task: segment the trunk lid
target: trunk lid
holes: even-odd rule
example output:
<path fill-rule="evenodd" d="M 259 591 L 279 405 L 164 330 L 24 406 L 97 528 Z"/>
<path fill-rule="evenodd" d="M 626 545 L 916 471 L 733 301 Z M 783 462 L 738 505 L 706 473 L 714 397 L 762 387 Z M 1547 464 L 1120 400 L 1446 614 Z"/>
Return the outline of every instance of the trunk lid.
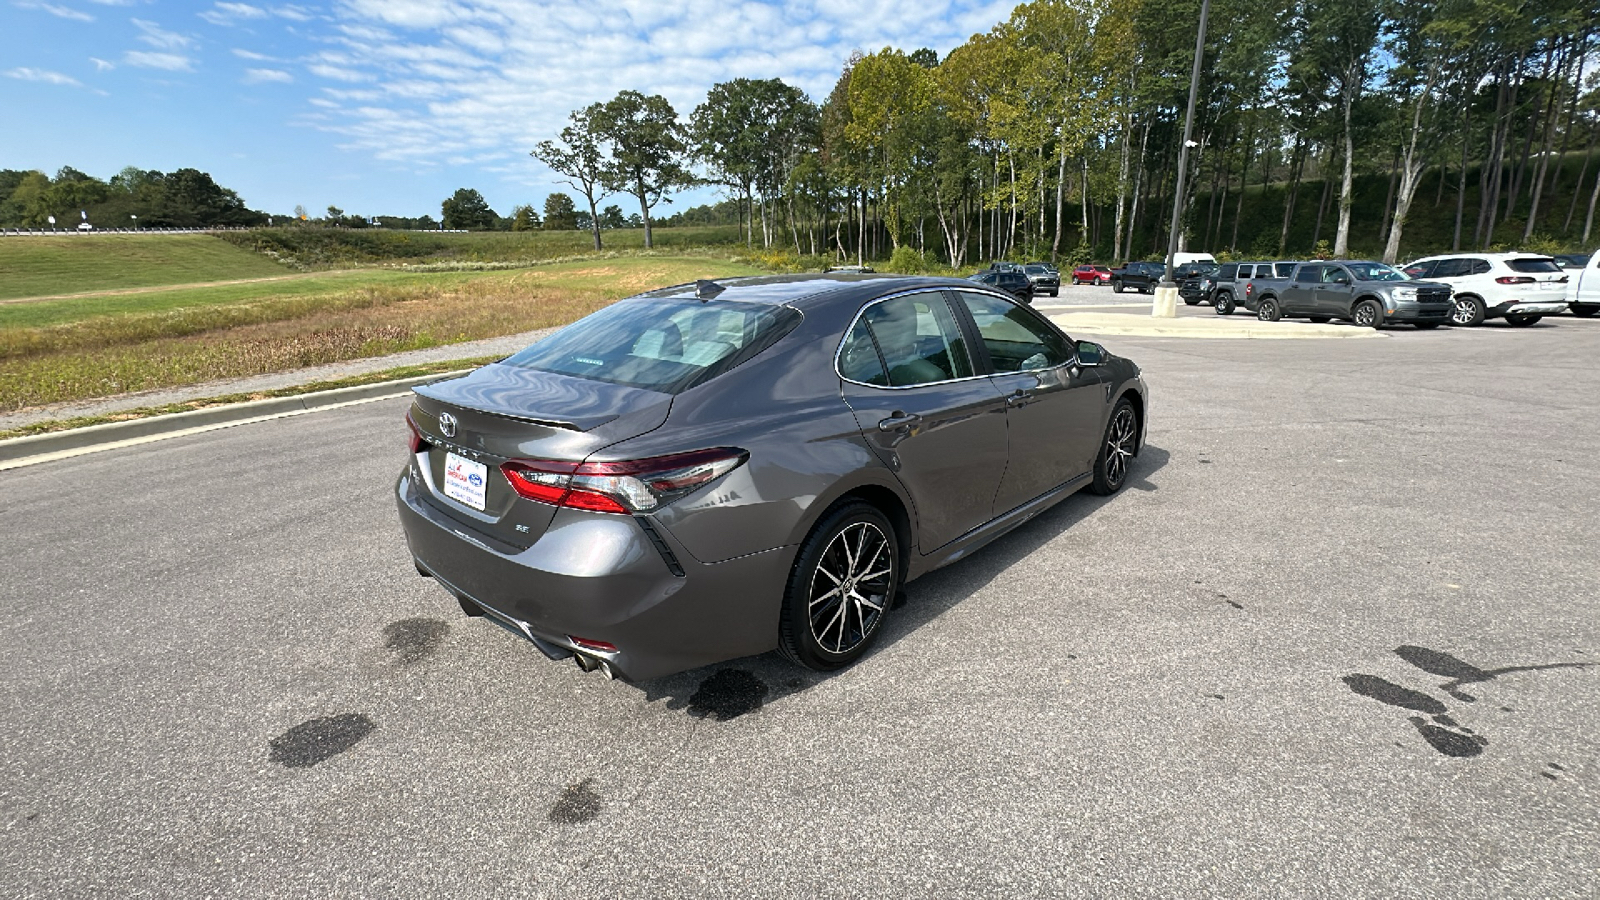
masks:
<path fill-rule="evenodd" d="M 530 546 L 548 529 L 556 507 L 519 497 L 498 467 L 509 459 L 581 461 L 600 448 L 652 431 L 665 421 L 673 396 L 656 391 L 493 363 L 463 377 L 417 387 L 409 415 L 424 442 L 415 462 L 437 508 L 472 531 L 519 550 Z"/>

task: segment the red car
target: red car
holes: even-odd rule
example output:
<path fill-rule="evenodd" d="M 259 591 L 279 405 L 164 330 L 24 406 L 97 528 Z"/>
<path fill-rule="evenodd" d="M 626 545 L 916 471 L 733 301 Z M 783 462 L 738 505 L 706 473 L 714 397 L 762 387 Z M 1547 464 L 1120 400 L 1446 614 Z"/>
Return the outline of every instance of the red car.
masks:
<path fill-rule="evenodd" d="M 1085 284 L 1107 284 L 1111 281 L 1112 275 L 1110 267 L 1103 265 L 1082 265 L 1075 268 L 1071 274 L 1071 281 L 1072 285 Z"/>

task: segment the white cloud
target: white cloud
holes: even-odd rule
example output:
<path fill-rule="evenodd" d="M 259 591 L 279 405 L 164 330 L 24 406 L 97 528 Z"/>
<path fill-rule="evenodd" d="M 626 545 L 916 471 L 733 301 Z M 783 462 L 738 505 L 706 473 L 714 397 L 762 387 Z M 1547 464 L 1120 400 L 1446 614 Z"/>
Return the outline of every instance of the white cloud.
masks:
<path fill-rule="evenodd" d="M 240 48 L 233 48 L 231 52 L 236 56 L 243 59 L 254 61 L 263 61 L 278 62 L 279 60 L 271 56 Z"/>
<path fill-rule="evenodd" d="M 335 80 L 351 82 L 371 81 L 373 77 L 360 71 L 324 64 L 314 64 L 308 67 L 309 71 L 318 76 Z"/>
<path fill-rule="evenodd" d="M 66 75 L 53 71 L 24 67 L 7 70 L 4 74 L 8 77 L 15 79 L 45 83 L 63 86 L 83 87 L 82 83 Z"/>
<path fill-rule="evenodd" d="M 90 0 L 90 2 L 105 6 L 132 6 L 137 4 L 138 0 Z"/>
<path fill-rule="evenodd" d="M 314 17 L 310 11 L 298 6 L 273 7 L 271 13 L 277 17 L 299 22 L 311 21 Z"/>
<path fill-rule="evenodd" d="M 107 71 L 116 68 L 114 64 L 106 60 L 95 57 L 89 57 L 90 61 L 95 65 L 97 71 Z"/>
<path fill-rule="evenodd" d="M 19 8 L 39 10 L 64 19 L 85 22 L 95 22 L 95 16 L 72 8 L 44 2 L 31 2 L 31 0 L 20 0 L 13 4 Z"/>
<path fill-rule="evenodd" d="M 186 56 L 180 54 L 139 51 L 129 51 L 124 54 L 124 62 L 134 66 L 171 71 L 193 71 L 193 60 Z"/>
<path fill-rule="evenodd" d="M 160 49 L 168 50 L 188 48 L 194 44 L 194 40 L 188 36 L 163 30 L 156 23 L 136 18 L 130 21 L 142 32 L 138 37 L 140 41 Z"/>
<path fill-rule="evenodd" d="M 222 26 L 231 26 L 240 20 L 251 19 L 264 19 L 270 15 L 267 10 L 247 4 L 230 2 L 216 2 L 212 9 L 197 13 L 201 18 L 215 25 Z"/>
<path fill-rule="evenodd" d="M 280 83 L 290 83 L 294 80 L 291 74 L 285 71 L 270 69 L 251 68 L 246 70 L 243 81 L 247 84 L 254 84 L 271 82 Z"/>

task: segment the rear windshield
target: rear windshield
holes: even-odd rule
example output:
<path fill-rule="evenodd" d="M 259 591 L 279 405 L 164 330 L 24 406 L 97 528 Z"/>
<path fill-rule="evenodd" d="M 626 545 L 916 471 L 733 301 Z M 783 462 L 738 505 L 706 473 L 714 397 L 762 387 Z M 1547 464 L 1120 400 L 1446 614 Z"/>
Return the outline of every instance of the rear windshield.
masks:
<path fill-rule="evenodd" d="M 503 364 L 675 394 L 715 377 L 755 355 L 782 337 L 800 321 L 800 314 L 792 308 L 742 302 L 643 298 L 622 301 L 574 323 L 504 360 Z"/>
<path fill-rule="evenodd" d="M 1562 271 L 1552 258 L 1519 258 L 1507 260 L 1507 264 L 1512 271 L 1523 273 L 1553 273 Z"/>

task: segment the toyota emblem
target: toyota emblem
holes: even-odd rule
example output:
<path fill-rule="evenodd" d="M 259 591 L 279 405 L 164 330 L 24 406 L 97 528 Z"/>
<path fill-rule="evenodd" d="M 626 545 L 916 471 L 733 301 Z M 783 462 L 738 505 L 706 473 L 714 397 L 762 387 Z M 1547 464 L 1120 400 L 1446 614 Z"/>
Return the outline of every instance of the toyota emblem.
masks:
<path fill-rule="evenodd" d="M 438 423 L 441 434 L 447 438 L 453 438 L 456 436 L 458 421 L 451 413 L 443 412 L 438 415 Z"/>

